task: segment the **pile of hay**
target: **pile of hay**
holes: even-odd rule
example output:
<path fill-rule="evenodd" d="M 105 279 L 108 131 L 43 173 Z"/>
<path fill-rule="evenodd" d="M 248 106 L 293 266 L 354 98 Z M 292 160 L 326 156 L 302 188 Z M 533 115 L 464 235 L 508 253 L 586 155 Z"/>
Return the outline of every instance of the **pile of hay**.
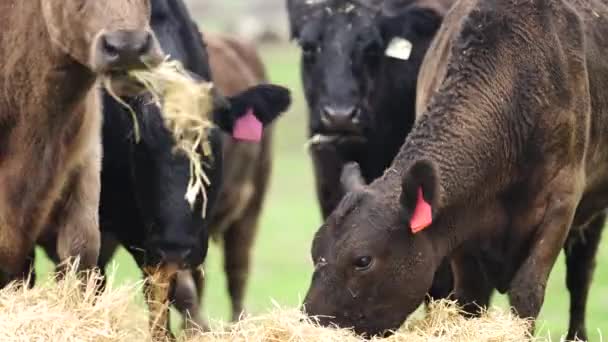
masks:
<path fill-rule="evenodd" d="M 61 282 L 49 281 L 32 289 L 27 289 L 14 285 L 0 291 L 0 341 L 42 341 L 46 342 L 63 341 L 149 341 L 147 315 L 145 309 L 135 304 L 135 297 L 141 290 L 141 284 L 117 287 L 113 285 L 113 277 L 109 275 L 108 288 L 100 297 L 95 297 L 95 284 L 99 277 L 93 275 L 83 282 L 71 272 Z M 528 339 L 527 329 L 529 322 L 517 318 L 507 312 L 496 309 L 492 309 L 480 318 L 467 320 L 458 314 L 458 309 L 450 302 L 435 302 L 430 313 L 426 318 L 408 323 L 396 334 L 386 340 L 387 342 L 402 341 L 414 342 L 423 341 L 460 341 L 464 342 L 481 341 L 496 342 L 523 341 Z M 233 326 L 219 327 L 216 332 L 198 334 L 188 337 L 180 337 L 179 341 L 188 342 L 243 341 L 284 341 L 303 342 L 314 341 L 341 342 L 362 341 L 348 330 L 321 328 L 295 310 L 276 309 L 268 314 L 250 317 Z"/>
<path fill-rule="evenodd" d="M 371 341 L 402 342 L 471 342 L 475 341 L 498 342 L 519 342 L 528 340 L 541 341 L 540 339 L 532 339 L 528 332 L 529 321 L 520 319 L 503 310 L 491 309 L 479 318 L 475 319 L 465 319 L 453 302 L 445 301 L 437 301 L 431 305 L 430 313 L 425 318 L 406 323 L 398 332 L 386 339 L 376 338 Z M 218 332 L 204 333 L 197 337 L 182 340 L 186 342 L 260 341 L 287 341 L 310 342 L 318 341 L 335 342 L 358 342 L 365 341 L 346 329 L 332 329 L 320 327 L 296 310 L 275 309 L 272 313 L 261 316 L 248 318 L 231 327 L 226 327 L 226 332 Z"/>
<path fill-rule="evenodd" d="M 13 283 L 0 291 L 0 341 L 41 341 L 48 342 L 97 341 L 101 342 L 120 341 L 139 341 L 148 337 L 147 322 L 144 314 L 138 314 L 143 310 L 135 305 L 134 297 L 142 287 L 138 285 L 115 287 L 112 275 L 107 278 L 108 290 L 101 296 L 96 296 L 99 275 L 92 275 L 83 280 L 78 279 L 73 266 L 62 281 L 49 280 L 30 289 Z"/>

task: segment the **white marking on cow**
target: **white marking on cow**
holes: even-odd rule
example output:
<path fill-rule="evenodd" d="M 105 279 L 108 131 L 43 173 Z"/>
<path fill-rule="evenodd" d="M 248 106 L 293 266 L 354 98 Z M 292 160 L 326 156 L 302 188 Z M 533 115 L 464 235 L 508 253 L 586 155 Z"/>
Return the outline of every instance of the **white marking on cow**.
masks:
<path fill-rule="evenodd" d="M 385 52 L 386 56 L 406 61 L 410 58 L 413 46 L 409 40 L 400 37 L 396 37 L 391 40 Z"/>

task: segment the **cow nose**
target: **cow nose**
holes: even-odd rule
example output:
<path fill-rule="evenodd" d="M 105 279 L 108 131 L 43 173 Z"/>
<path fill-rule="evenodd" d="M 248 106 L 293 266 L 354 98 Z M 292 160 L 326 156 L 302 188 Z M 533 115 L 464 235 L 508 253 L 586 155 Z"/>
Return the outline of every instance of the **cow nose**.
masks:
<path fill-rule="evenodd" d="M 360 117 L 360 112 L 357 106 L 346 106 L 342 107 L 332 106 L 323 106 L 322 117 L 324 123 L 326 127 L 335 130 L 344 130 L 348 131 L 352 130 L 356 130 L 359 123 Z"/>
<path fill-rule="evenodd" d="M 145 67 L 147 65 L 155 65 L 161 62 L 162 56 L 159 45 L 153 33 L 147 30 L 119 30 L 117 31 L 104 33 L 99 36 L 96 47 L 96 63 L 98 68 L 103 71 L 120 70 L 127 70 Z"/>
<path fill-rule="evenodd" d="M 155 265 L 172 264 L 177 265 L 181 268 L 187 268 L 191 263 L 191 257 L 193 253 L 193 249 L 185 247 L 186 248 L 167 248 L 159 246 L 153 249 L 149 258 L 148 263 Z"/>

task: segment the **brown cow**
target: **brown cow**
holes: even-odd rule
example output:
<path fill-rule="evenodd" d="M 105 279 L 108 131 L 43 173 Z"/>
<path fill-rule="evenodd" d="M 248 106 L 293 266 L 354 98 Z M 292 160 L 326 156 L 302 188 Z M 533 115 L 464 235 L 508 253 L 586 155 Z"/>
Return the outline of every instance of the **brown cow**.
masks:
<path fill-rule="evenodd" d="M 224 168 L 222 188 L 211 216 L 210 233 L 214 238 L 223 240 L 224 262 L 229 294 L 232 302 L 232 319 L 236 321 L 242 312 L 245 290 L 249 272 L 251 252 L 257 230 L 257 225 L 264 201 L 271 172 L 272 162 L 272 127 L 267 127 L 260 144 L 240 143 L 226 136 L 224 147 Z M 266 83 L 267 78 L 264 66 L 254 47 L 230 37 L 206 34 L 205 38 L 209 54 L 209 61 L 215 84 L 224 94 L 231 96 L 257 84 Z"/>
<path fill-rule="evenodd" d="M 209 233 L 216 241 L 221 240 L 224 253 L 224 266 L 227 278 L 228 289 L 232 304 L 232 320 L 236 322 L 243 311 L 244 294 L 249 273 L 251 251 L 257 230 L 258 219 L 263 205 L 272 166 L 272 126 L 264 129 L 264 135 L 260 144 L 255 144 L 238 142 L 225 134 L 224 141 L 224 164 L 221 191 L 211 214 L 209 225 Z M 255 48 L 230 36 L 204 33 L 204 36 L 214 83 L 223 95 L 232 96 L 260 83 L 265 83 L 266 78 L 265 68 Z M 189 315 L 194 323 L 206 329 L 208 324 L 201 318 L 199 305 L 204 287 L 204 279 L 200 273 L 195 272 L 195 283 L 191 279 L 192 274 L 179 273 L 176 290 L 176 306 Z"/>
<path fill-rule="evenodd" d="M 132 88 L 129 82 L 120 76 L 130 69 L 144 67 L 144 62 L 154 64 L 161 61 L 162 55 L 155 38 L 149 28 L 149 0 L 117 1 L 46 0 L 27 1 L 18 0 L 0 1 L 0 189 L 0 285 L 23 275 L 29 268 L 28 258 L 38 240 L 53 241 L 62 260 L 80 256 L 80 268 L 95 267 L 99 251 L 98 209 L 101 148 L 100 131 L 101 115 L 96 81 L 102 76 L 114 80 L 118 89 Z"/>
<path fill-rule="evenodd" d="M 452 7 L 428 52 L 421 73 L 416 124 L 392 165 L 379 180 L 368 187 L 353 181 L 359 175 L 356 165 L 349 165 L 345 179 L 353 188 L 318 232 L 311 249 L 317 267 L 304 305 L 309 314 L 335 318 L 322 318 L 322 322 L 354 327 L 358 333 L 379 334 L 398 327 L 422 302 L 441 259 L 450 255 L 455 277 L 455 295 L 462 303 L 486 305 L 493 289 L 508 293 L 511 304 L 521 317 L 537 318 L 543 302 L 547 280 L 559 253 L 569 236 L 584 236 L 590 240 L 587 246 L 572 239 L 576 244 L 568 253 L 568 283 L 572 298 L 572 320 L 568 338 L 585 337 L 584 311 L 596 249 L 608 200 L 608 102 L 605 97 L 608 84 L 608 64 L 602 54 L 608 47 L 608 3 L 604 0 L 461 0 Z"/>

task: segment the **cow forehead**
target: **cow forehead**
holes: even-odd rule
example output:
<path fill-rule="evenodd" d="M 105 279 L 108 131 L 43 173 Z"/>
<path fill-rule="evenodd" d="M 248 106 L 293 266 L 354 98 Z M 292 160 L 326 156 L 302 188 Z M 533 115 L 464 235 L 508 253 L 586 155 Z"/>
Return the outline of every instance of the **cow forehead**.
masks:
<path fill-rule="evenodd" d="M 342 49 L 353 45 L 361 37 L 371 32 L 375 29 L 374 24 L 372 20 L 359 17 L 351 17 L 340 15 L 336 15 L 325 19 L 323 23 L 323 33 L 321 36 L 326 45 Z"/>

